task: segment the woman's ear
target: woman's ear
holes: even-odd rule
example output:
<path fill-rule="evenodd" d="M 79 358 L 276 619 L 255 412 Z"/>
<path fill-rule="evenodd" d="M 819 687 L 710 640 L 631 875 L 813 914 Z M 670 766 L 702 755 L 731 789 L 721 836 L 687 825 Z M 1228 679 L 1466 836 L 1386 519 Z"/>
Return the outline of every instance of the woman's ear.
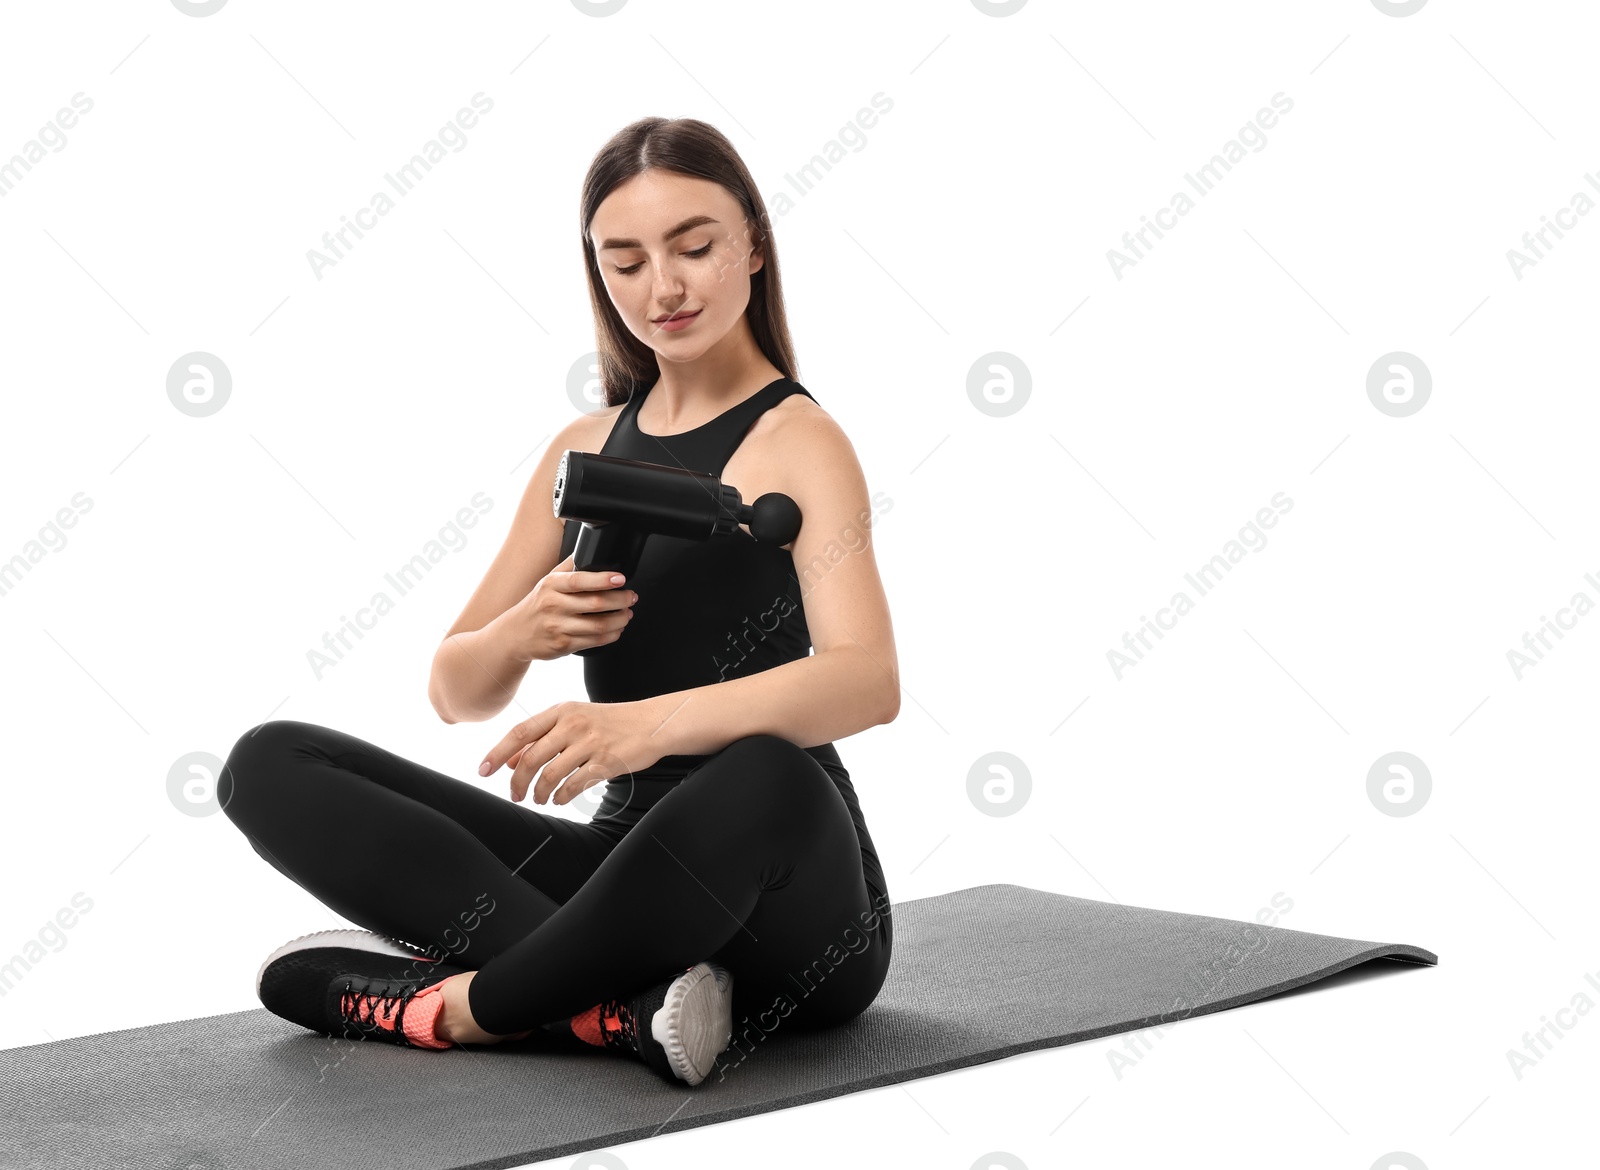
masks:
<path fill-rule="evenodd" d="M 751 247 L 749 254 L 749 264 L 748 271 L 752 275 L 764 266 L 764 256 L 761 248 L 759 244 Z M 747 222 L 746 230 L 748 239 L 749 226 Z"/>

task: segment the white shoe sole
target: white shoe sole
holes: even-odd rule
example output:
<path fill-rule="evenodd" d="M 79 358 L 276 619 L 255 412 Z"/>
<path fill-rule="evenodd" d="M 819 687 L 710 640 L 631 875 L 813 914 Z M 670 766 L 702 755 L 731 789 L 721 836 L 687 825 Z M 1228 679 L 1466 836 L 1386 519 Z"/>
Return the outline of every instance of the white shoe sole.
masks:
<path fill-rule="evenodd" d="M 395 939 L 358 928 L 332 928 L 302 935 L 276 948 L 259 966 L 256 981 L 256 991 L 259 998 L 265 971 L 271 964 L 284 956 L 301 950 L 322 947 L 342 947 L 395 957 L 426 959 L 422 952 Z"/>
<path fill-rule="evenodd" d="M 716 1057 L 729 1046 L 732 1030 L 732 973 L 719 965 L 701 962 L 670 984 L 664 1004 L 653 1015 L 650 1026 L 652 1036 L 664 1049 L 674 1074 L 691 1085 L 699 1084 L 714 1067 Z"/>

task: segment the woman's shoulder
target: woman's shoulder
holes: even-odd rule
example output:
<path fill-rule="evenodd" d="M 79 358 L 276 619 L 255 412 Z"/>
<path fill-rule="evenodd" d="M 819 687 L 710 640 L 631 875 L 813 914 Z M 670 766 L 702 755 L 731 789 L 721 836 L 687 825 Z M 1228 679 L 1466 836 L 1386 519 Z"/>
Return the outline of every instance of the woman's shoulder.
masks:
<path fill-rule="evenodd" d="M 829 412 L 806 394 L 796 392 L 788 395 L 760 415 L 745 437 L 740 449 L 749 453 L 750 458 L 776 471 L 781 468 L 785 482 L 793 482 L 792 477 L 805 478 L 817 475 L 844 475 L 852 477 L 860 474 L 859 460 L 853 444 L 841 426 Z"/>
<path fill-rule="evenodd" d="M 623 402 L 583 413 L 569 421 L 557 437 L 562 446 L 589 452 L 601 451 L 627 402 Z"/>
<path fill-rule="evenodd" d="M 771 491 L 789 495 L 800 507 L 803 514 L 827 515 L 843 510 L 855 515 L 863 506 L 855 497 L 864 496 L 864 476 L 854 446 L 830 413 L 805 394 L 791 393 L 760 414 L 722 472 L 726 481 L 738 486 L 745 500 L 752 501 Z"/>
<path fill-rule="evenodd" d="M 771 437 L 785 442 L 802 440 L 809 436 L 828 434 L 842 437 L 843 433 L 832 416 L 807 393 L 796 391 L 790 393 L 773 406 L 763 412 L 750 432 L 752 437 Z"/>

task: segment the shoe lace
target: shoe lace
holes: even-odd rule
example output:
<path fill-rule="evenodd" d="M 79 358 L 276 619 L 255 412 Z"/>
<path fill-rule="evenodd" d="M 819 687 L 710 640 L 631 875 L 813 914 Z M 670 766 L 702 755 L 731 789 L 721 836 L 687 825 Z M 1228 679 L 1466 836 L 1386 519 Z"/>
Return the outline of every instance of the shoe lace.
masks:
<path fill-rule="evenodd" d="M 340 1003 L 341 1016 L 347 1024 L 346 1033 L 368 1034 L 392 1031 L 400 1034 L 405 1009 L 418 991 L 416 984 L 408 984 L 400 993 L 382 994 L 354 991 L 354 980 L 347 980 L 342 991 Z"/>

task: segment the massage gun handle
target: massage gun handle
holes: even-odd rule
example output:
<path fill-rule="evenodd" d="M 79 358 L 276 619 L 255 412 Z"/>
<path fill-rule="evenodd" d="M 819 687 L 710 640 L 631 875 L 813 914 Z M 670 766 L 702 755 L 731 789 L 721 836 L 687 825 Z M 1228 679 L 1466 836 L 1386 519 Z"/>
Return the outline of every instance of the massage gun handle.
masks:
<path fill-rule="evenodd" d="M 601 571 L 618 572 L 631 580 L 637 569 L 648 533 L 634 526 L 616 522 L 595 525 L 583 520 L 573 552 L 573 566 L 575 571 Z"/>

